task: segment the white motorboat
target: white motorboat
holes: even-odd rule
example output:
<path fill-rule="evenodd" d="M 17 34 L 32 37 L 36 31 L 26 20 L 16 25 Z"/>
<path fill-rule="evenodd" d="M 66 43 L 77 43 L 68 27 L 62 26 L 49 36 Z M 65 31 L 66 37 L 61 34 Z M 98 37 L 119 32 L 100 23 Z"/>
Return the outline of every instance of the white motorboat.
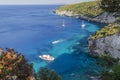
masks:
<path fill-rule="evenodd" d="M 51 61 L 53 61 L 55 58 L 53 56 L 47 55 L 43 54 L 45 55 L 40 55 L 39 57 L 44 60 Z"/>

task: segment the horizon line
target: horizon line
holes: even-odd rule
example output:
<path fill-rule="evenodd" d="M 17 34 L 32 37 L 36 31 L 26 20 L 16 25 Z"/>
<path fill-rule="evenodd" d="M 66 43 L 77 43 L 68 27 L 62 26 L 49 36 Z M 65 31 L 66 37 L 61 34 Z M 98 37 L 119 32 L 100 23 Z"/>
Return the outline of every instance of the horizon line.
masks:
<path fill-rule="evenodd" d="M 1 5 L 66 5 L 68 4 L 64 4 L 60 3 L 62 4 L 0 4 Z"/>
<path fill-rule="evenodd" d="M 70 3 L 47 3 L 49 4 L 45 3 L 0 3 L 0 5 L 64 5 L 75 4 L 85 2 L 90 2 L 88 1 L 84 1 L 80 2 Z M 95 0 L 90 0 L 93 1 Z"/>

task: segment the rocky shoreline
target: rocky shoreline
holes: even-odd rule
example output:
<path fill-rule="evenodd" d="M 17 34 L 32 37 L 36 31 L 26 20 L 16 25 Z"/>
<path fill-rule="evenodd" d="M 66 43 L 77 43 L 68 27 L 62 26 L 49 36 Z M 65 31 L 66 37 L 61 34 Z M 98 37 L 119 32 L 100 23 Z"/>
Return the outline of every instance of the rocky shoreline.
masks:
<path fill-rule="evenodd" d="M 72 11 L 63 11 L 55 10 L 54 13 L 55 13 L 62 16 L 66 16 L 78 18 L 90 21 L 102 23 L 108 23 L 106 24 L 113 23 L 120 17 L 120 15 L 117 14 L 119 13 L 112 13 L 104 12 L 99 15 L 95 17 L 92 17 L 81 14 L 77 14 Z"/>
<path fill-rule="evenodd" d="M 111 55 L 115 58 L 120 58 L 120 47 L 119 49 L 120 43 L 119 44 L 120 40 L 120 36 L 117 34 L 113 34 L 113 35 L 101 38 L 100 38 L 93 40 L 88 39 L 88 47 L 91 55 L 96 56 L 103 55 L 104 53 L 105 52 L 111 53 L 109 54 Z M 63 11 L 55 10 L 54 12 L 59 15 L 64 16 L 73 17 L 83 19 L 90 21 L 102 23 L 105 23 L 110 24 L 115 22 L 120 16 L 120 15 L 117 14 L 119 13 L 114 13 L 116 12 L 112 13 L 104 12 L 98 16 L 94 17 L 90 17 L 80 14 L 76 14 L 72 11 Z"/>
<path fill-rule="evenodd" d="M 88 39 L 88 46 L 90 54 L 90 55 L 95 56 L 100 56 L 105 54 L 105 52 L 109 53 L 112 57 L 116 58 L 120 58 L 120 46 L 119 48 L 120 44 L 120 35 L 118 33 L 108 36 L 100 38 L 93 40 Z M 82 19 L 94 22 L 103 23 L 104 23 L 110 24 L 115 22 L 120 18 L 120 14 L 119 16 L 118 13 L 112 13 L 104 12 L 99 15 L 95 17 L 89 17 L 82 14 L 76 14 L 72 11 L 63 11 L 55 10 L 54 12 L 59 15 L 64 16 L 73 17 Z M 97 76 L 90 76 L 89 79 L 92 80 L 101 80 L 101 78 Z"/>

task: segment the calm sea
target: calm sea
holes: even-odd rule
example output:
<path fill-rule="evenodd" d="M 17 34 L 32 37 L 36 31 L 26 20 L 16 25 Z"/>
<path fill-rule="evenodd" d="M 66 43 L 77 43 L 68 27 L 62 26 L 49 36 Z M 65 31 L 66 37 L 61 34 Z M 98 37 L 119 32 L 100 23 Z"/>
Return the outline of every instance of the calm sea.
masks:
<path fill-rule="evenodd" d="M 62 80 L 88 80 L 89 75 L 98 75 L 101 71 L 101 67 L 97 65 L 96 64 L 96 59 L 93 58 L 88 55 L 87 42 L 87 38 L 88 38 L 90 34 L 94 33 L 96 30 L 100 29 L 103 25 L 101 24 L 84 21 L 84 22 L 86 26 L 83 28 L 81 27 L 82 21 L 81 19 L 77 19 L 70 17 L 60 16 L 53 13 L 52 11 L 58 7 L 60 6 L 58 5 L 34 5 L 24 6 L 26 5 L 17 6 L 13 5 L 15 6 L 0 6 L 0 47 L 5 48 L 13 48 L 19 52 L 25 55 L 25 56 L 30 63 L 34 63 L 34 68 L 37 72 L 38 71 L 40 67 L 45 67 L 50 68 L 56 70 L 58 74 L 62 75 Z M 56 58 L 53 62 L 47 62 L 43 60 L 42 60 L 38 57 L 43 54 L 49 54 Z"/>

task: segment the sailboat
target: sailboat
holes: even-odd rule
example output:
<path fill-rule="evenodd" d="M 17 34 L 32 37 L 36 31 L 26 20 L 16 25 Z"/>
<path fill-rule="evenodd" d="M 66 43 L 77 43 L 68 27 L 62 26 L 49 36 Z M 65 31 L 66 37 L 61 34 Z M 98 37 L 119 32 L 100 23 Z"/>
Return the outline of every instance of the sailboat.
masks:
<path fill-rule="evenodd" d="M 62 26 L 65 27 L 65 21 L 63 20 Z"/>
<path fill-rule="evenodd" d="M 84 21 L 82 21 L 82 23 L 81 27 L 84 28 L 86 25 L 85 26 Z"/>

